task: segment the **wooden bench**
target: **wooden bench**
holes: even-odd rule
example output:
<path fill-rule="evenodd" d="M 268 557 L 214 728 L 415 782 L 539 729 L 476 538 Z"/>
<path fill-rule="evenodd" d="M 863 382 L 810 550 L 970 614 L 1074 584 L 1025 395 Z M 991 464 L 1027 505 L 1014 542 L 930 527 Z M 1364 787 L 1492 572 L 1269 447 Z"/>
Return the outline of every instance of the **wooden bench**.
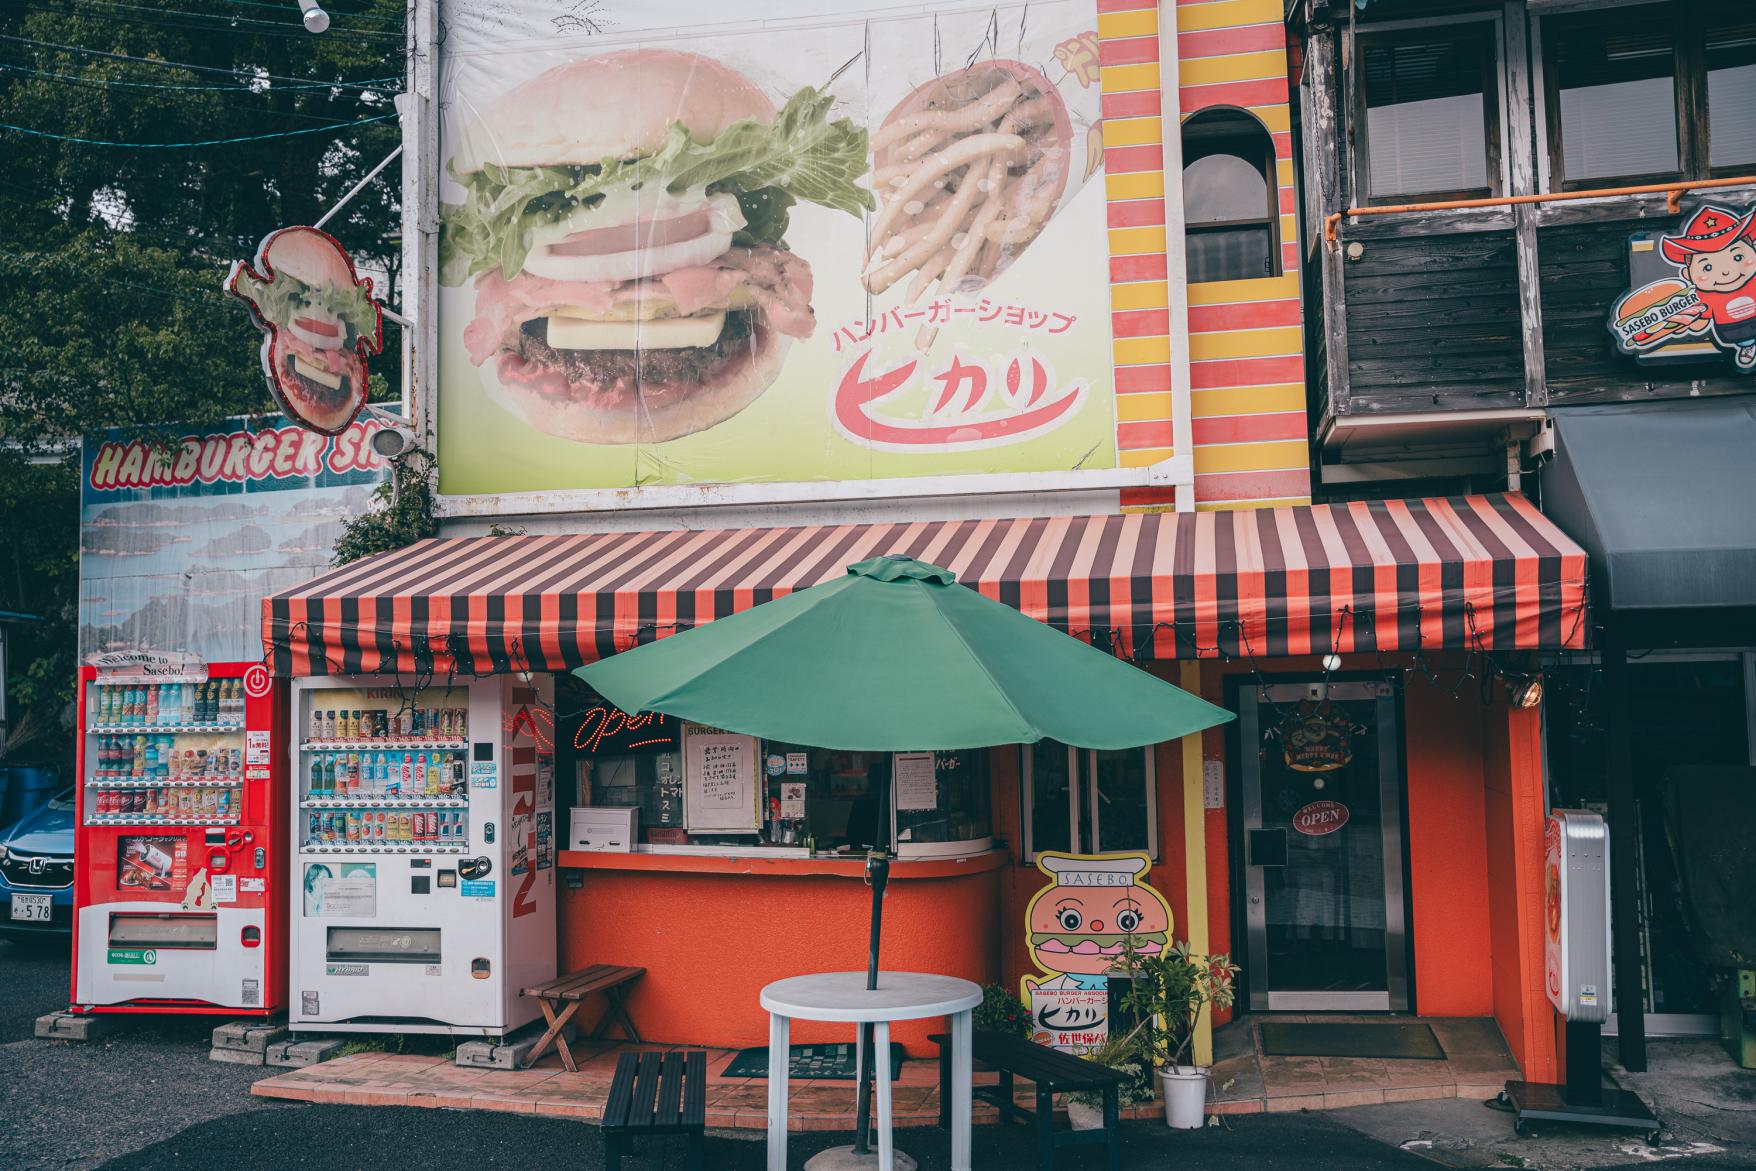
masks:
<path fill-rule="evenodd" d="M 617 1171 L 633 1137 L 679 1133 L 688 1134 L 688 1171 L 704 1171 L 706 1052 L 697 1050 L 663 1052 L 623 1052 L 619 1057 L 602 1119 L 606 1171 Z"/>
<path fill-rule="evenodd" d="M 998 1086 L 975 1086 L 973 1096 L 995 1103 L 1003 1119 L 1034 1122 L 1038 1137 L 1039 1169 L 1052 1171 L 1057 1148 L 1106 1143 L 1108 1171 L 1119 1170 L 1119 1085 L 1127 1076 L 1094 1062 L 1025 1040 L 992 1032 L 973 1032 L 972 1051 L 975 1060 L 1000 1072 Z M 1053 1094 L 1096 1091 L 1102 1095 L 1104 1124 L 1100 1129 L 1086 1131 L 1056 1130 L 1053 1125 Z M 948 1034 L 936 1034 L 928 1038 L 940 1048 L 940 1126 L 949 1126 L 951 1054 Z M 1014 1077 L 1030 1079 L 1037 1086 L 1035 1111 L 1019 1106 L 1014 1099 Z"/>
<path fill-rule="evenodd" d="M 557 1047 L 564 1066 L 570 1072 L 578 1072 L 563 1030 L 587 998 L 598 992 L 604 993 L 609 1006 L 590 1035 L 591 1040 L 600 1038 L 612 1020 L 620 1024 L 628 1040 L 638 1043 L 641 1038 L 623 1003 L 629 985 L 644 974 L 644 968 L 599 964 L 565 975 L 541 985 L 524 988 L 521 995 L 536 998 L 549 1026 L 530 1054 L 526 1064 L 534 1066 L 552 1044 Z"/>

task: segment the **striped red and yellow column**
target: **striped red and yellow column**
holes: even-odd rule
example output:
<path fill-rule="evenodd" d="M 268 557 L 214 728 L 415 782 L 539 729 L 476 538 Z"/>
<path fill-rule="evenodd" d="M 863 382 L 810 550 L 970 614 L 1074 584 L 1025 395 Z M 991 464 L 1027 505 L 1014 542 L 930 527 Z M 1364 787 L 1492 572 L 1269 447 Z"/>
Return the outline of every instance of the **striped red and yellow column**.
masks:
<path fill-rule="evenodd" d="M 1171 365 L 1174 346 L 1186 346 L 1190 362 L 1195 500 L 1204 509 L 1301 503 L 1310 499 L 1298 239 L 1283 28 L 1278 0 L 1185 0 L 1176 4 L 1179 54 L 1179 101 L 1182 118 L 1212 107 L 1243 109 L 1261 121 L 1275 146 L 1280 276 L 1188 286 L 1189 337 L 1172 337 L 1166 276 L 1166 243 L 1181 246 L 1180 233 L 1166 240 L 1158 5 L 1149 0 L 1098 0 L 1119 450 L 1122 466 L 1148 465 L 1173 455 Z M 1171 501 L 1168 492 L 1141 489 L 1123 497 L 1129 506 L 1166 507 Z"/>

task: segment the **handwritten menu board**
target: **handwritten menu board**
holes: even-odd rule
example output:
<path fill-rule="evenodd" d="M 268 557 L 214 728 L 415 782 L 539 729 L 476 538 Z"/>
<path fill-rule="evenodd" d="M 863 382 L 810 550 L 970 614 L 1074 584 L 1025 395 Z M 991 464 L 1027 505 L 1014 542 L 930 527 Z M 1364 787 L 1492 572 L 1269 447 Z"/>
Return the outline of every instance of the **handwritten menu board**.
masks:
<path fill-rule="evenodd" d="M 692 833 L 757 833 L 760 828 L 758 741 L 753 737 L 728 733 L 690 724 L 684 728 L 684 808 L 686 829 Z"/>

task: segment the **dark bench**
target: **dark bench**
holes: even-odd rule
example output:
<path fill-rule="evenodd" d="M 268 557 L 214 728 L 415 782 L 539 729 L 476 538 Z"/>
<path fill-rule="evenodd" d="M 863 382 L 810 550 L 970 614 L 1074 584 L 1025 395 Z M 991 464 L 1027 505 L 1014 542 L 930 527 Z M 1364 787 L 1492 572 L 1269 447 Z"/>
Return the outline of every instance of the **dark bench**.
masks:
<path fill-rule="evenodd" d="M 602 1121 L 606 1171 L 620 1171 L 621 1161 L 634 1137 L 680 1133 L 688 1134 L 688 1171 L 704 1171 L 706 1051 L 695 1051 L 625 1052 L 619 1056 Z"/>
<path fill-rule="evenodd" d="M 605 993 L 608 1007 L 589 1037 L 598 1039 L 612 1020 L 619 1023 L 630 1041 L 638 1043 L 642 1039 L 626 1010 L 624 1000 L 630 984 L 644 974 L 644 968 L 599 964 L 565 975 L 543 984 L 522 989 L 522 995 L 536 998 L 549 1027 L 528 1056 L 527 1065 L 535 1065 L 552 1044 L 557 1046 L 564 1066 L 570 1072 L 577 1072 L 563 1029 L 588 997 L 599 992 Z"/>
<path fill-rule="evenodd" d="M 998 1086 L 974 1086 L 973 1095 L 996 1104 L 1004 1121 L 1034 1122 L 1038 1137 L 1040 1171 L 1052 1171 L 1057 1148 L 1106 1143 L 1108 1169 L 1119 1169 L 1119 1085 L 1127 1076 L 1100 1064 L 1019 1038 L 991 1032 L 974 1031 L 972 1045 L 973 1059 L 999 1072 Z M 1102 1095 L 1104 1124 L 1100 1129 L 1086 1131 L 1056 1130 L 1053 1125 L 1053 1094 L 1096 1091 Z M 940 1048 L 940 1126 L 949 1127 L 951 1056 L 949 1034 L 936 1034 L 928 1038 Z M 1014 1077 L 1030 1079 L 1036 1086 L 1036 1109 L 1020 1107 L 1014 1099 Z"/>

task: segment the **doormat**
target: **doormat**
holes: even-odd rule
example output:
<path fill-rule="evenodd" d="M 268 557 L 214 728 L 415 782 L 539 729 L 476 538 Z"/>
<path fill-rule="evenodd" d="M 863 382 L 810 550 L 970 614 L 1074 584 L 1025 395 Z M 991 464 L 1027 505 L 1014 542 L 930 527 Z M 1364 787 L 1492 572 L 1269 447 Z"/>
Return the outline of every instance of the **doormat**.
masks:
<path fill-rule="evenodd" d="M 789 1079 L 823 1079 L 856 1080 L 856 1045 L 852 1043 L 794 1045 L 790 1047 Z M 769 1066 L 769 1047 L 742 1048 L 721 1074 L 722 1078 L 744 1077 L 767 1079 Z M 892 1042 L 890 1046 L 890 1075 L 893 1082 L 899 1078 L 905 1052 L 901 1044 Z"/>
<path fill-rule="evenodd" d="M 1264 1022 L 1259 1025 L 1261 1050 L 1264 1055 L 1445 1060 L 1446 1055 L 1430 1026 L 1420 1022 L 1386 1022 L 1376 1023 L 1328 1022 L 1324 1023 Z"/>

